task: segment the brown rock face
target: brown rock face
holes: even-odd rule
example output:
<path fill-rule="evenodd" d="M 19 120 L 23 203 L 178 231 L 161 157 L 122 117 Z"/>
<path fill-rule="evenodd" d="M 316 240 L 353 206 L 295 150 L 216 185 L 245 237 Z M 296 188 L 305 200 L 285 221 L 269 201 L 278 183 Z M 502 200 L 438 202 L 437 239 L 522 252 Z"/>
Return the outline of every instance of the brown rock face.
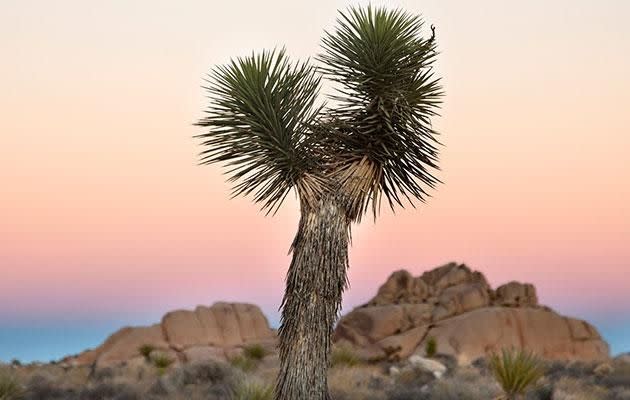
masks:
<path fill-rule="evenodd" d="M 530 349 L 546 359 L 556 359 L 604 360 L 608 358 L 608 347 L 593 327 L 585 322 L 560 316 L 554 312 L 535 308 L 486 307 L 441 321 L 429 330 L 427 336 L 436 337 L 438 352 L 454 356 L 460 364 L 467 364 L 491 352 L 499 351 L 503 348 L 519 348 Z M 572 329 L 575 324 L 584 329 L 576 336 Z"/>
<path fill-rule="evenodd" d="M 199 306 L 194 311 L 180 310 L 167 313 L 162 319 L 161 323 L 146 327 L 126 327 L 113 334 L 98 348 L 80 354 L 69 362 L 76 364 L 94 364 L 102 366 L 126 362 L 140 355 L 139 348 L 144 345 L 153 346 L 156 350 L 167 354 L 176 361 L 197 361 L 203 359 L 215 359 L 224 360 L 227 354 L 250 343 L 260 343 L 270 350 L 274 348 L 276 334 L 269 326 L 266 318 L 258 307 L 250 304 L 234 303 L 216 303 L 210 307 Z"/>
<path fill-rule="evenodd" d="M 379 289 L 377 295 L 365 305 L 357 308 L 340 319 L 334 334 L 334 340 L 354 346 L 360 354 L 366 354 L 373 358 L 377 356 L 394 360 L 407 357 L 415 353 L 423 353 L 426 342 L 430 336 L 436 338 L 438 352 L 456 357 L 460 363 L 465 364 L 496 350 L 513 347 L 529 349 L 548 359 L 604 360 L 609 357 L 608 345 L 602 340 L 595 328 L 583 321 L 564 317 L 539 304 L 534 285 L 515 282 L 509 282 L 493 291 L 482 274 L 462 264 L 451 263 L 426 272 L 419 277 L 413 277 L 409 272 L 402 270 L 394 272 Z"/>
<path fill-rule="evenodd" d="M 407 270 L 400 270 L 393 273 L 383 285 L 379 289 L 377 294 L 368 304 L 374 306 L 391 304 L 410 303 L 419 303 L 429 297 L 429 289 L 425 282 L 419 278 L 414 278 Z"/>
<path fill-rule="evenodd" d="M 139 355 L 138 348 L 145 344 L 151 345 L 158 350 L 168 350 L 170 347 L 163 335 L 161 326 L 157 324 L 149 327 L 127 327 L 120 330 L 112 335 L 96 350 L 95 354 L 99 363 L 108 364 L 130 359 Z"/>
<path fill-rule="evenodd" d="M 538 302 L 537 296 L 535 288 L 532 284 L 525 284 L 513 281 L 500 286 L 496 290 L 496 298 L 495 303 L 504 306 L 514 306 L 518 307 L 537 306 Z"/>

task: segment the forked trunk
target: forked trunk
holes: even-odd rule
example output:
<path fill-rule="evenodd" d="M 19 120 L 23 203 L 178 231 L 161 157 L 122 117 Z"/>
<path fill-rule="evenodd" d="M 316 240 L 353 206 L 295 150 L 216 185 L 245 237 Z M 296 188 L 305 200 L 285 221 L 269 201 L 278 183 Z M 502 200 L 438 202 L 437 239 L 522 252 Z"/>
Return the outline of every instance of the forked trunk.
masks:
<path fill-rule="evenodd" d="M 315 207 L 309 207 L 303 204 L 298 231 L 292 246 L 293 255 L 286 279 L 286 289 L 282 305 L 282 319 L 279 333 L 280 369 L 276 385 L 275 400 L 328 400 L 327 374 L 331 344 L 332 331 L 340 309 L 342 294 L 347 285 L 348 247 L 350 231 L 349 223 L 343 208 L 334 196 L 323 198 Z"/>

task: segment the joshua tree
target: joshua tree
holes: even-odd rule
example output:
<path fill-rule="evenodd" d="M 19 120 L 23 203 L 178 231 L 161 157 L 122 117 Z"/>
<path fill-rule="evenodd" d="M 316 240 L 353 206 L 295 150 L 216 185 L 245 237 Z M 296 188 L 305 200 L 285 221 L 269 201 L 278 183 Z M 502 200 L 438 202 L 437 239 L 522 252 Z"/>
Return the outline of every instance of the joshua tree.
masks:
<path fill-rule="evenodd" d="M 291 64 L 283 50 L 266 51 L 233 60 L 229 64 L 216 67 L 209 76 L 207 88 L 211 101 L 205 117 L 197 124 L 209 129 L 201 135 L 203 164 L 224 163 L 234 184 L 233 195 L 251 194 L 267 213 L 274 213 L 290 191 L 295 190 L 300 203 L 301 215 L 297 233 L 291 247 L 292 260 L 287 273 L 279 338 L 281 369 L 276 383 L 275 398 L 284 400 L 327 399 L 327 371 L 332 331 L 340 309 L 342 293 L 347 286 L 348 249 L 351 224 L 369 212 L 377 216 L 383 196 L 392 209 L 417 200 L 424 201 L 427 189 L 440 181 L 432 174 L 437 168 L 438 142 L 430 121 L 438 109 L 442 92 L 432 66 L 436 54 L 433 27 L 431 37 L 421 36 L 423 24 L 419 17 L 400 10 L 368 7 L 351 8 L 339 14 L 337 30 L 325 33 L 316 67 L 306 62 Z M 329 105 L 318 103 L 321 78 L 332 80 L 334 88 Z"/>

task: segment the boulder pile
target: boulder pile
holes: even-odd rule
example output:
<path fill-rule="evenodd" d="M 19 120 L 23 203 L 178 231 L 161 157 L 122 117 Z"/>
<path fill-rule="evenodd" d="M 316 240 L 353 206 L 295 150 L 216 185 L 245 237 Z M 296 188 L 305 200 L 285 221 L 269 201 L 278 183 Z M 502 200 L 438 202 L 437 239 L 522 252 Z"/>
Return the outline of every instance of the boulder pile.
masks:
<path fill-rule="evenodd" d="M 223 360 L 240 353 L 245 346 L 260 344 L 271 352 L 275 351 L 276 333 L 270 327 L 266 318 L 259 307 L 251 304 L 218 302 L 209 307 L 199 306 L 193 311 L 187 310 L 172 311 L 164 315 L 160 323 L 145 327 L 125 327 L 114 333 L 100 346 L 93 350 L 86 351 L 76 356 L 68 358 L 65 362 L 76 365 L 93 365 L 100 367 L 119 364 L 141 357 L 140 348 L 145 345 L 167 356 L 172 360 L 184 362 L 210 359 Z"/>
<path fill-rule="evenodd" d="M 466 364 L 502 348 L 523 348 L 533 351 L 547 359 L 596 361 L 609 359 L 609 347 L 594 327 L 584 321 L 559 315 L 548 307 L 539 304 L 535 287 L 529 283 L 509 282 L 493 290 L 481 272 L 473 271 L 464 264 L 450 263 L 414 277 L 406 270 L 395 271 L 379 289 L 375 297 L 366 304 L 355 309 L 340 319 L 334 334 L 334 340 L 339 344 L 353 347 L 360 356 L 367 360 L 399 360 L 415 354 L 424 356 L 427 341 L 432 338 L 439 353 L 455 357 L 459 364 Z"/>
<path fill-rule="evenodd" d="M 338 346 L 348 346 L 363 360 L 417 360 L 427 356 L 426 347 L 434 347 L 439 355 L 455 358 L 459 364 L 465 365 L 492 352 L 505 348 L 522 348 L 530 350 L 545 358 L 558 360 L 609 361 L 609 347 L 594 327 L 585 321 L 563 316 L 540 304 L 534 286 L 528 283 L 510 282 L 492 289 L 483 274 L 462 264 L 451 263 L 414 277 L 406 270 L 395 271 L 380 288 L 374 298 L 341 318 L 334 332 L 333 339 Z M 247 346 L 262 345 L 266 354 L 277 357 L 277 335 L 259 308 L 251 304 L 218 302 L 211 306 L 199 306 L 194 310 L 176 310 L 164 315 L 160 323 L 149 326 L 123 328 L 113 334 L 100 346 L 63 360 L 66 364 L 104 367 L 127 363 L 143 363 L 142 346 L 177 362 L 188 362 L 212 359 L 225 361 L 241 354 Z"/>

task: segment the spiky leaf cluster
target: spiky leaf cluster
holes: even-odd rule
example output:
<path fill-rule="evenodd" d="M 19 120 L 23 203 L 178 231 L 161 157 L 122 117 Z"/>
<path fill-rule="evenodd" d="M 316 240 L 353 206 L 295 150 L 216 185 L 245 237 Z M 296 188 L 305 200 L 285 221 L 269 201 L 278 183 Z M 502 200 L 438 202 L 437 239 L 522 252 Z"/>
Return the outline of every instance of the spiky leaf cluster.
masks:
<path fill-rule="evenodd" d="M 541 362 L 533 353 L 522 350 L 513 350 L 503 349 L 501 354 L 493 354 L 490 358 L 490 369 L 505 393 L 505 398 L 509 400 L 515 399 L 517 395 L 523 395 L 527 389 L 538 381 L 542 377 L 544 373 Z"/>
<path fill-rule="evenodd" d="M 340 105 L 329 112 L 337 124 L 345 148 L 353 156 L 364 156 L 379 169 L 373 200 L 381 193 L 385 195 L 392 207 L 394 202 L 402 206 L 401 198 L 405 197 L 413 204 L 411 197 L 423 200 L 426 194 L 422 184 L 432 187 L 438 182 L 431 171 L 437 169 L 438 143 L 429 119 L 436 113 L 442 93 L 439 80 L 433 77 L 432 64 L 436 55 L 434 36 L 424 40 L 421 34 L 423 24 L 420 18 L 400 10 L 389 11 L 383 8 L 351 8 L 339 17 L 337 30 L 325 34 L 323 41 L 323 53 L 319 56 L 325 76 L 338 84 L 338 92 L 333 97 Z"/>
<path fill-rule="evenodd" d="M 228 167 L 229 180 L 235 182 L 234 195 L 253 193 L 255 202 L 262 202 L 264 209 L 271 210 L 278 206 L 302 174 L 308 172 L 314 161 L 310 156 L 305 145 L 306 134 L 320 110 L 314 105 L 318 94 L 320 79 L 313 67 L 305 63 L 292 66 L 284 51 L 271 51 L 234 60 L 228 65 L 217 67 L 209 77 L 207 89 L 211 96 L 211 105 L 198 125 L 208 127 L 209 131 L 199 136 L 205 149 L 200 155 L 203 164 L 222 162 Z"/>
<path fill-rule="evenodd" d="M 345 199 L 348 216 L 357 221 L 371 203 L 375 216 L 383 194 L 392 208 L 397 204 L 403 206 L 403 199 L 423 201 L 427 195 L 425 188 L 434 186 L 439 180 L 432 174 L 437 169 L 438 145 L 430 120 L 436 113 L 442 94 L 438 79 L 434 77 L 432 66 L 436 54 L 434 36 L 422 38 L 422 19 L 405 11 L 369 7 L 351 8 L 339 15 L 337 30 L 324 34 L 318 69 L 305 63 L 294 66 L 288 61 L 284 52 L 269 52 L 238 59 L 214 70 L 208 88 L 212 99 L 206 117 L 198 124 L 209 128 L 209 132 L 201 136 L 206 149 L 202 154 L 203 163 L 224 162 L 230 167 L 230 180 L 237 182 L 234 188 L 235 195 L 253 193 L 255 200 L 270 210 L 280 205 L 289 190 L 295 187 L 304 203 L 315 204 L 320 196 L 329 191 L 341 192 Z M 332 97 L 332 106 L 325 108 L 315 105 L 322 75 L 336 84 L 336 92 Z"/>

